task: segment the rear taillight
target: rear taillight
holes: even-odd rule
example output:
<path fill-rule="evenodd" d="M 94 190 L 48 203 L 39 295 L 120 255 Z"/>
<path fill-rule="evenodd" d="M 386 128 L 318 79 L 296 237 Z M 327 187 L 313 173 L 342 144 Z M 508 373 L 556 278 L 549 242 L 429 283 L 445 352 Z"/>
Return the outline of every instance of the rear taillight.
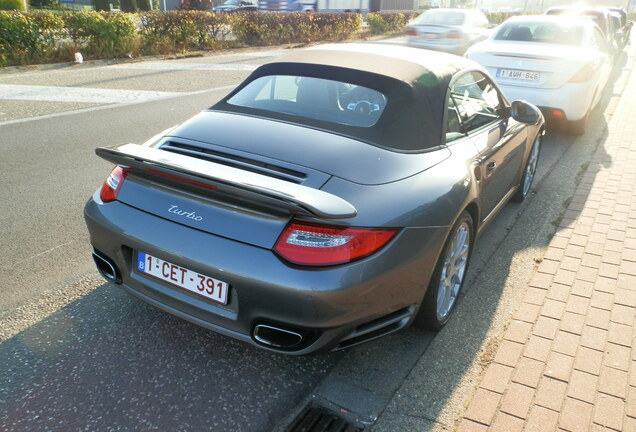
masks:
<path fill-rule="evenodd" d="M 557 118 L 561 119 L 565 117 L 564 111 L 556 109 L 552 109 L 550 112 L 550 113 L 553 118 Z"/>
<path fill-rule="evenodd" d="M 397 234 L 398 229 L 374 229 L 328 226 L 295 222 L 287 226 L 275 245 L 274 249 L 281 257 L 290 262 L 301 265 L 318 266 L 341 264 L 363 258 L 379 250 L 389 242 Z"/>
<path fill-rule="evenodd" d="M 577 83 L 589 81 L 595 74 L 596 70 L 592 63 L 588 63 L 581 69 L 571 78 L 567 82 L 573 83 Z"/>
<path fill-rule="evenodd" d="M 451 31 L 446 34 L 446 38 L 451 39 L 460 39 L 461 37 L 461 33 L 457 31 Z"/>
<path fill-rule="evenodd" d="M 128 169 L 120 166 L 116 166 L 112 171 L 102 186 L 100 193 L 101 200 L 105 203 L 111 202 L 116 200 L 119 192 L 128 173 Z"/>
<path fill-rule="evenodd" d="M 407 35 L 412 36 L 417 36 L 417 32 L 416 30 L 412 28 L 408 28 L 406 32 Z"/>

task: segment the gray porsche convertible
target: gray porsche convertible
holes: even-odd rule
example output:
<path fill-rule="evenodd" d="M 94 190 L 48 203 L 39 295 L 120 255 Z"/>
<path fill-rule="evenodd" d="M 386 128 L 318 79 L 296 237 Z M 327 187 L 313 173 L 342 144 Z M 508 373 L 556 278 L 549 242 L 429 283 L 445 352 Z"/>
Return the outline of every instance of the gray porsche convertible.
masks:
<path fill-rule="evenodd" d="M 301 354 L 341 349 L 403 329 L 417 318 L 435 331 L 445 325 L 458 301 L 477 235 L 509 200 L 522 201 L 530 194 L 544 131 L 544 119 L 536 107 L 521 100 L 509 103 L 485 70 L 465 58 L 413 48 L 375 44 L 337 44 L 295 51 L 255 70 L 242 84 L 212 107 L 142 145 L 128 144 L 96 149 L 97 154 L 116 166 L 85 206 L 85 216 L 98 270 L 106 279 L 152 305 L 211 330 L 274 352 Z"/>

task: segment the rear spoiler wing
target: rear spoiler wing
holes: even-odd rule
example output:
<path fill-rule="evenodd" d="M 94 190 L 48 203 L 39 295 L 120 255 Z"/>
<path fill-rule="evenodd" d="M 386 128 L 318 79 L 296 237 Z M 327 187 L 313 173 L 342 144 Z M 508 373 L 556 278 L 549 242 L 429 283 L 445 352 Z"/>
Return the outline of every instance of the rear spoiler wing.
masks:
<path fill-rule="evenodd" d="M 112 147 L 100 147 L 95 150 L 96 154 L 102 158 L 115 164 L 136 168 L 175 172 L 195 177 L 201 182 L 215 186 L 228 186 L 239 191 L 253 193 L 296 206 L 301 208 L 310 214 L 324 219 L 342 219 L 356 217 L 357 211 L 352 204 L 332 194 L 305 186 L 220 164 L 137 144 L 126 144 Z"/>

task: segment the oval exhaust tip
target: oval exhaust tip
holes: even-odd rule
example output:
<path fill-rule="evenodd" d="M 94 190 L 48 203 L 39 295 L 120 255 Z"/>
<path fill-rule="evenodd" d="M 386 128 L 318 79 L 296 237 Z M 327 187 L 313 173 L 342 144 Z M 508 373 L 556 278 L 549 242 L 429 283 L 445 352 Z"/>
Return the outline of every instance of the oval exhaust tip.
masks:
<path fill-rule="evenodd" d="M 292 348 L 302 343 L 303 341 L 303 335 L 295 331 L 288 330 L 264 324 L 259 324 L 254 327 L 253 336 L 255 340 L 265 345 L 280 348 Z"/>
<path fill-rule="evenodd" d="M 115 264 L 112 263 L 109 259 L 94 251 L 92 254 L 93 258 L 98 270 L 103 277 L 108 280 L 112 282 L 117 284 L 121 284 L 122 280 L 121 275 Z"/>

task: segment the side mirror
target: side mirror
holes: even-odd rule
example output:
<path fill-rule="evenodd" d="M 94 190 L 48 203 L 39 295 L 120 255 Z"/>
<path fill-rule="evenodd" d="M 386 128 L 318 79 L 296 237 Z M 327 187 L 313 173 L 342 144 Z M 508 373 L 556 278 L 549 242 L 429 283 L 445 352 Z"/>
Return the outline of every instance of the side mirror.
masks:
<path fill-rule="evenodd" d="M 542 120 L 543 116 L 540 110 L 535 106 L 525 101 L 513 101 L 511 104 L 511 117 L 517 121 L 522 123 L 531 124 L 538 124 Z"/>

